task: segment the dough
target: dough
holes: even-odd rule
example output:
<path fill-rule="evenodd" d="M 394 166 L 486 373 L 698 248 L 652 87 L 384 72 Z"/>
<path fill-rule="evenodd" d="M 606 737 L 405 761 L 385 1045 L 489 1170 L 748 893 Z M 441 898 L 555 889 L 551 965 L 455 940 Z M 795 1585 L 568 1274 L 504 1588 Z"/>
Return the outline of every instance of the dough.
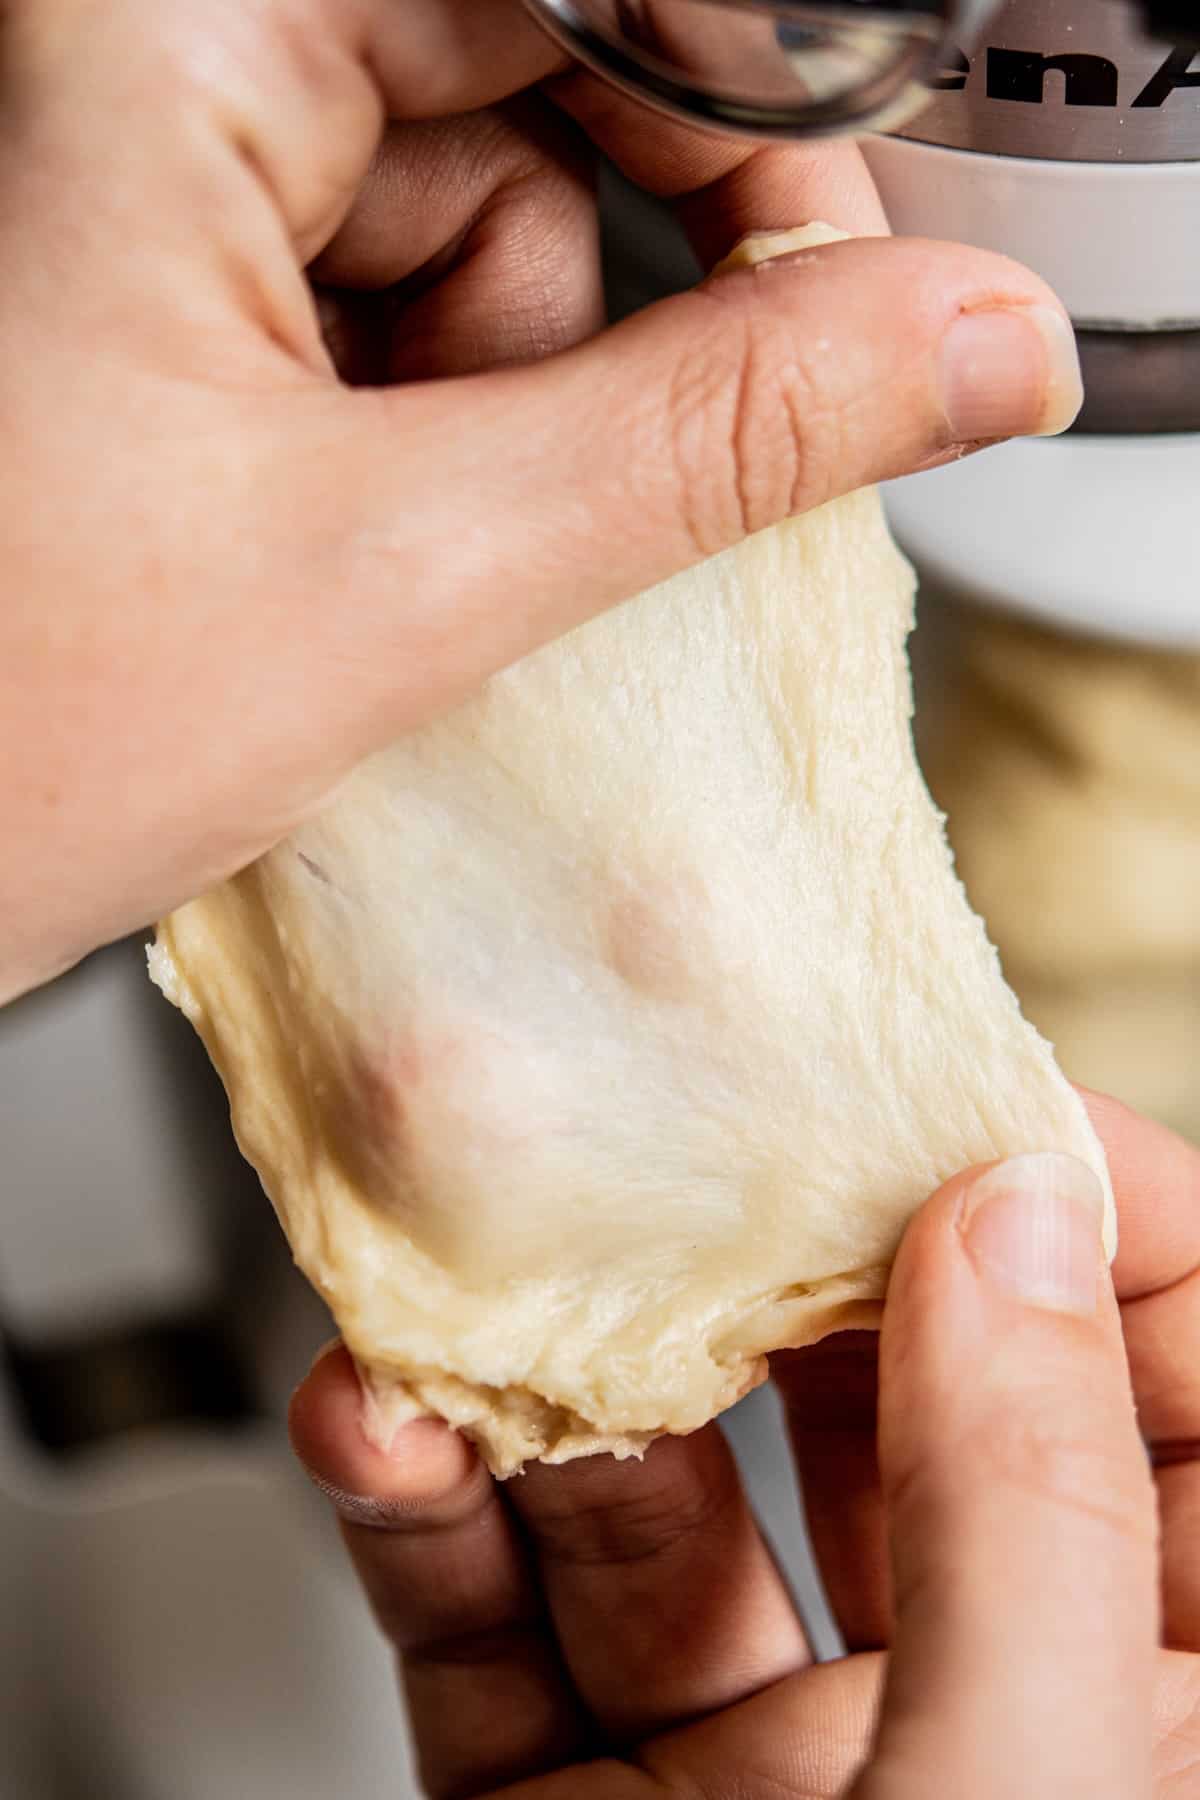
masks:
<path fill-rule="evenodd" d="M 1081 1104 L 1017 1005 L 961 889 L 913 755 L 907 658 L 913 583 L 871 492 L 863 492 L 766 533 L 579 629 L 498 676 L 462 710 L 366 762 L 323 813 L 242 875 L 166 920 L 152 956 L 154 978 L 200 1029 L 229 1092 L 239 1143 L 261 1173 L 301 1266 L 327 1300 L 365 1378 L 368 1430 L 381 1443 L 404 1417 L 438 1413 L 470 1433 L 497 1474 L 600 1450 L 635 1454 L 658 1434 L 697 1429 L 765 1375 L 764 1352 L 878 1320 L 890 1262 L 912 1210 L 961 1166 L 1036 1147 L 1074 1151 L 1107 1180 L 1102 1153 Z"/>
<path fill-rule="evenodd" d="M 934 794 L 947 813 L 949 833 L 968 893 L 985 918 L 1024 1010 L 1055 1041 L 1061 1066 L 1075 1079 L 1113 1094 L 1189 1136 L 1200 1135 L 1200 655 L 1075 637 L 1027 621 L 955 604 L 944 597 L 933 620 L 945 659 L 941 679 L 922 710 L 922 763 Z"/>

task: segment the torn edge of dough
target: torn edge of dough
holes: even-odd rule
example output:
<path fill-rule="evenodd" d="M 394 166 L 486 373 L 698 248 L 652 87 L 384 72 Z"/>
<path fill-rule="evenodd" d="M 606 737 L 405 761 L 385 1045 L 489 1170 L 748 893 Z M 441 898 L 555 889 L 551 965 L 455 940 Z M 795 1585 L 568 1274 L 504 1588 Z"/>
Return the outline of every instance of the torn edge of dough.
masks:
<path fill-rule="evenodd" d="M 190 1020 L 194 1018 L 195 1004 L 176 963 L 171 954 L 161 928 L 156 940 L 145 947 L 150 980 L 157 986 L 167 1000 L 185 1014 Z"/>
<path fill-rule="evenodd" d="M 731 251 L 713 270 L 714 276 L 746 268 L 770 272 L 771 265 L 804 250 L 815 250 L 835 243 L 847 241 L 852 234 L 821 221 L 814 221 L 805 226 L 785 231 L 750 233 L 740 240 Z"/>
<path fill-rule="evenodd" d="M 427 1379 L 405 1377 L 355 1357 L 362 1393 L 362 1427 L 370 1443 L 387 1453 L 399 1428 L 420 1418 L 439 1418 L 471 1439 L 492 1475 L 501 1481 L 521 1473 L 528 1462 L 561 1463 L 598 1452 L 608 1452 L 618 1459 L 641 1458 L 661 1431 L 603 1434 L 589 1421 L 526 1388 L 493 1389 L 480 1387 L 439 1372 L 431 1372 Z"/>
<path fill-rule="evenodd" d="M 405 1424 L 424 1418 L 439 1418 L 470 1438 L 494 1477 L 507 1480 L 531 1461 L 556 1464 L 599 1452 L 638 1460 L 660 1435 L 689 1435 L 667 1426 L 621 1432 L 605 1431 L 592 1420 L 523 1384 L 500 1388 L 481 1385 L 439 1369 L 400 1371 L 358 1354 L 354 1359 L 362 1390 L 362 1426 L 368 1441 L 387 1454 L 397 1433 Z M 782 1345 L 799 1349 L 835 1331 L 879 1329 L 888 1272 L 883 1266 L 845 1273 L 768 1296 L 731 1331 L 712 1344 L 712 1359 L 728 1375 L 728 1392 L 720 1411 L 727 1410 L 769 1377 L 767 1353 Z"/>

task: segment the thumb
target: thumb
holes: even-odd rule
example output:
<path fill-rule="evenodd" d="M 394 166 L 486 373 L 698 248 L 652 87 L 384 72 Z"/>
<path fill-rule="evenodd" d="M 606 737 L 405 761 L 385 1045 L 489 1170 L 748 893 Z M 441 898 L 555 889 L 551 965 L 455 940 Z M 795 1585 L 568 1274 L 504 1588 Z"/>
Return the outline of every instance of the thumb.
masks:
<path fill-rule="evenodd" d="M 965 447 L 1018 434 L 1057 432 L 1070 424 L 1083 396 L 1073 338 L 1063 310 L 1039 278 L 999 256 L 962 246 L 864 237 L 820 245 L 730 270 L 540 364 L 370 397 L 382 427 L 368 434 L 367 466 L 345 471 L 360 544 L 398 543 L 394 519 L 421 511 L 429 554 L 421 558 L 420 688 L 406 699 L 428 713 L 455 701 L 500 667 L 603 609 L 766 526 L 872 482 L 962 454 Z"/>
<path fill-rule="evenodd" d="M 921 1212 L 903 1242 L 888 1295 L 881 1344 L 880 1465 L 889 1513 L 898 1625 L 874 1758 L 854 1800 L 925 1800 L 934 1792 L 984 1800 L 1142 1800 L 1150 1794 L 1151 1691 L 1157 1638 L 1155 1513 L 1151 1479 L 1135 1420 L 1116 1304 L 1101 1247 L 1102 1195 L 1093 1175 L 1073 1158 L 1051 1154 L 1021 1157 L 951 1182 Z"/>

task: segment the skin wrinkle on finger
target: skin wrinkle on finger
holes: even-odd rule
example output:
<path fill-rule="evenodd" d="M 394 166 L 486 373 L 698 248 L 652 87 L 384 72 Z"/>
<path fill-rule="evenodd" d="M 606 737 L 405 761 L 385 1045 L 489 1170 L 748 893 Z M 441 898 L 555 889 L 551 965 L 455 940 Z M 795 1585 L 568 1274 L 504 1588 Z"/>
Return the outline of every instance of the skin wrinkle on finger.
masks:
<path fill-rule="evenodd" d="M 578 1499 L 569 1488 L 560 1500 L 555 1491 L 565 1485 L 557 1475 L 547 1482 L 535 1468 L 525 1475 L 523 1486 L 540 1488 L 540 1502 L 518 1487 L 513 1494 L 517 1509 L 533 1533 L 540 1559 L 569 1569 L 624 1568 L 686 1550 L 697 1537 L 724 1538 L 744 1498 L 732 1470 L 724 1468 L 724 1484 L 681 1489 L 674 1485 L 614 1500 L 608 1480 L 603 1483 L 601 1500 Z"/>
<path fill-rule="evenodd" d="M 1053 1440 L 1052 1425 L 1032 1431 L 992 1417 L 981 1423 L 977 1432 L 953 1443 L 953 1454 L 965 1464 L 974 1455 L 974 1470 L 948 1480 L 941 1470 L 932 1476 L 921 1464 L 905 1470 L 887 1489 L 886 1500 L 898 1536 L 904 1537 L 907 1522 L 933 1514 L 953 1516 L 960 1492 L 975 1486 L 981 1468 L 993 1496 L 1014 1512 L 1025 1499 L 1061 1513 L 1070 1521 L 1098 1525 L 1115 1539 L 1155 1553 L 1159 1547 L 1155 1510 L 1149 1496 L 1149 1480 L 1133 1485 L 1126 1462 L 1095 1454 L 1090 1438 L 1063 1442 Z M 897 1591 L 898 1610 L 910 1597 L 908 1591 Z"/>
<path fill-rule="evenodd" d="M 1155 1707 L 1155 1800 L 1191 1800 L 1200 1779 L 1200 1658 L 1168 1651 L 1161 1657 Z"/>
<path fill-rule="evenodd" d="M 497 191 L 528 176 L 543 174 L 569 186 L 593 187 L 590 160 L 578 131 L 533 96 L 456 119 L 390 125 L 338 233 L 313 266 L 318 279 L 355 287 L 390 287 L 411 276 L 473 226 Z M 557 188 L 548 180 L 547 195 L 552 199 Z"/>
<path fill-rule="evenodd" d="M 732 475 L 728 488 L 736 497 L 735 536 L 752 536 L 775 518 L 792 516 L 822 502 L 821 470 L 838 464 L 828 440 L 831 421 L 824 395 L 808 364 L 806 347 L 798 345 L 780 321 L 770 320 L 757 329 L 751 315 L 742 321 L 744 335 L 736 357 L 736 381 L 727 385 L 729 410 L 728 451 Z M 723 305 L 720 280 L 704 284 L 697 294 Z M 708 443 L 717 433 L 706 433 L 706 456 Z"/>
<path fill-rule="evenodd" d="M 787 1678 L 722 1713 L 653 1739 L 634 1754 L 639 1765 L 653 1773 L 673 1800 L 829 1800 L 845 1795 L 847 1782 L 861 1766 L 873 1734 L 886 1663 L 881 1655 L 862 1655 L 839 1663 L 818 1665 Z"/>
<path fill-rule="evenodd" d="M 732 332 L 722 332 L 719 343 L 710 350 L 698 333 L 690 335 L 688 355 L 676 364 L 659 413 L 656 395 L 654 431 L 664 430 L 681 504 L 680 523 L 697 561 L 717 553 L 744 532 L 745 500 L 734 423 L 738 406 L 743 404 L 748 348 L 735 348 Z M 733 353 L 734 381 L 729 381 L 730 349 Z"/>
<path fill-rule="evenodd" d="M 590 194 L 559 189 L 556 204 L 546 205 L 547 174 L 523 175 L 492 197 L 465 238 L 457 262 L 442 281 L 398 317 L 393 327 L 388 373 L 393 380 L 422 379 L 459 370 L 498 368 L 536 362 L 595 333 L 604 323 L 597 220 Z"/>
<path fill-rule="evenodd" d="M 468 1660 L 467 1649 L 473 1642 L 485 1650 L 499 1636 L 511 1630 L 524 1633 L 531 1624 L 540 1621 L 549 1644 L 554 1642 L 541 1592 L 531 1578 L 523 1550 L 506 1510 L 498 1502 L 494 1512 L 484 1509 L 464 1520 L 450 1539 L 410 1534 L 390 1542 L 343 1522 L 343 1536 L 362 1577 L 382 1632 L 406 1657 L 418 1656 L 431 1664 L 448 1645 L 454 1648 L 453 1660 L 460 1665 Z M 421 1558 L 438 1557 L 437 1585 L 424 1578 L 424 1596 L 413 1592 L 414 1583 L 422 1581 Z"/>
<path fill-rule="evenodd" d="M 688 1438 L 660 1440 L 635 1467 L 601 1457 L 556 1471 L 532 1466 L 523 1480 L 507 1489 L 535 1558 L 567 1666 L 602 1729 L 624 1743 L 743 1698 L 807 1663 L 810 1654 L 794 1606 L 745 1498 L 736 1464 L 721 1433 L 712 1426 Z"/>
<path fill-rule="evenodd" d="M 341 1518 L 345 1521 L 367 1529 L 394 1529 L 413 1515 L 420 1503 L 403 1499 L 382 1499 L 353 1494 L 342 1488 L 310 1467 L 306 1472 L 312 1482 L 331 1503 Z"/>
<path fill-rule="evenodd" d="M 383 1634 L 404 1656 L 417 1655 L 436 1646 L 490 1640 L 498 1633 L 546 1618 L 544 1605 L 506 1511 L 498 1504 L 471 1516 L 453 1533 L 386 1535 L 374 1528 L 343 1524 L 343 1535 Z M 553 1645 L 553 1632 L 547 1628 L 544 1634 Z"/>
<path fill-rule="evenodd" d="M 483 1483 L 468 1481 L 463 1490 L 445 1498 L 433 1509 L 430 1495 L 375 1497 L 349 1492 L 306 1464 L 309 1478 L 331 1503 L 344 1523 L 365 1529 L 407 1533 L 414 1536 L 425 1536 L 460 1528 L 492 1501 Z"/>
<path fill-rule="evenodd" d="M 339 289 L 326 303 L 332 315 L 334 357 L 344 377 L 357 385 L 427 380 L 538 360 L 593 334 L 605 323 L 591 160 L 574 127 L 537 101 L 525 101 L 459 120 L 392 127 L 345 224 L 311 271 L 315 278 Z"/>
<path fill-rule="evenodd" d="M 1191 1463 L 1200 1462 L 1200 1439 L 1196 1438 L 1153 1440 L 1148 1445 L 1152 1466 L 1157 1470 Z"/>
<path fill-rule="evenodd" d="M 707 281 L 687 297 L 697 313 L 697 323 L 687 334 L 687 353 L 678 359 L 664 399 L 653 396 L 657 422 L 664 426 L 681 502 L 681 523 L 699 559 L 710 556 L 782 517 L 796 516 L 828 498 L 825 470 L 830 467 L 832 414 L 826 394 L 808 365 L 804 348 L 780 317 L 758 314 L 730 284 L 754 279 L 754 271 L 739 271 Z M 707 307 L 716 315 L 701 322 L 698 314 Z"/>

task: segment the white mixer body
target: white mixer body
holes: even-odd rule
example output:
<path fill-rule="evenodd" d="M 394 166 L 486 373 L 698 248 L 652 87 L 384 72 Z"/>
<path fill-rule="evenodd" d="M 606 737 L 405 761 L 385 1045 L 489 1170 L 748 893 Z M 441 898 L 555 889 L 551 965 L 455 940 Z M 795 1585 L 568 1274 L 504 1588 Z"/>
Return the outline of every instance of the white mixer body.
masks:
<path fill-rule="evenodd" d="M 1197 521 L 1200 516 L 1200 56 L 1146 39 L 1128 8 L 1095 0 L 1009 0 L 969 57 L 953 51 L 930 105 L 896 136 L 869 140 L 867 154 L 897 232 L 955 240 L 1004 252 L 1036 269 L 1055 287 L 1082 333 L 1085 352 L 1098 345 L 1118 392 L 1109 395 L 1103 434 L 1085 430 L 1055 441 L 1019 443 L 891 486 L 889 502 L 896 530 L 922 571 L 950 590 L 1076 628 L 1144 643 L 1200 648 L 1200 575 L 1197 570 Z"/>

